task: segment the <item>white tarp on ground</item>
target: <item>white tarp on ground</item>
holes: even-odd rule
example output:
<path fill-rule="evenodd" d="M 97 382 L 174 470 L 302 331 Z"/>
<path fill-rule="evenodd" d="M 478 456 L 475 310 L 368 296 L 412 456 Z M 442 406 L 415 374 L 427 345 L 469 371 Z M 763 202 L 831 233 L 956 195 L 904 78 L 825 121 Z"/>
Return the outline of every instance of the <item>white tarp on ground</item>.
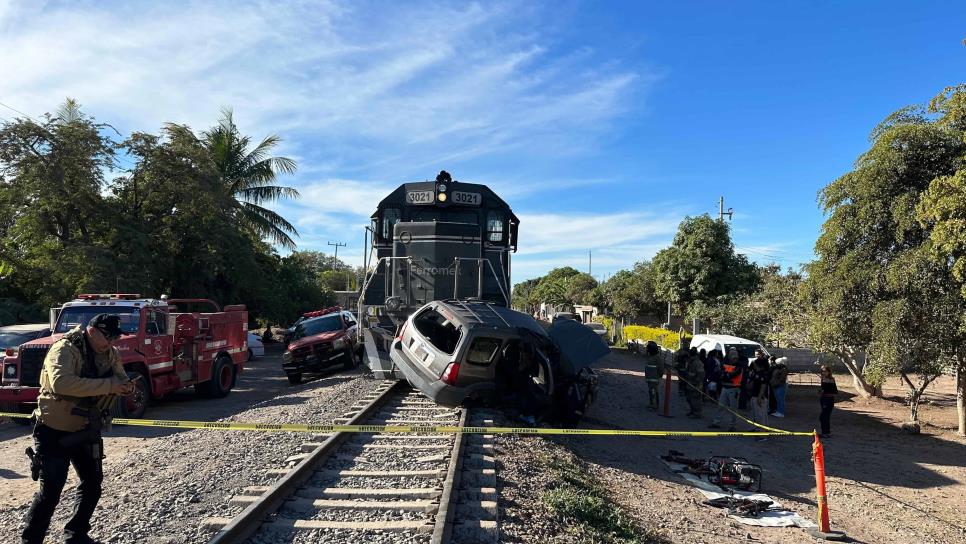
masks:
<path fill-rule="evenodd" d="M 754 500 L 766 500 L 772 502 L 772 507 L 777 508 L 763 513 L 758 517 L 746 517 L 735 515 L 728 515 L 733 519 L 747 525 L 767 527 L 799 527 L 807 529 L 818 527 L 815 523 L 791 511 L 782 509 L 782 505 L 772 497 L 762 493 L 730 489 L 726 493 L 720 486 L 710 483 L 705 476 L 688 473 L 685 465 L 668 461 L 661 459 L 668 468 L 678 474 L 694 486 L 708 499 L 713 499 L 730 496 Z"/>

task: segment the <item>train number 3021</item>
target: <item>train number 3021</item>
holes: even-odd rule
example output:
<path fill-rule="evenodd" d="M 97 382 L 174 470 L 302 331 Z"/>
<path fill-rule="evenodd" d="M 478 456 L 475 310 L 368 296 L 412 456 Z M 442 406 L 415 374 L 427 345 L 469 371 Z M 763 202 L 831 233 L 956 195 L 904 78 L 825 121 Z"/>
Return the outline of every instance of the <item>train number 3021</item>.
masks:
<path fill-rule="evenodd" d="M 453 193 L 453 197 L 452 201 L 459 204 L 480 205 L 481 201 L 481 196 L 479 193 L 475 193 L 461 192 L 457 191 Z"/>
<path fill-rule="evenodd" d="M 434 202 L 434 195 L 433 191 L 409 191 L 407 195 L 409 203 L 417 203 L 421 204 Z"/>

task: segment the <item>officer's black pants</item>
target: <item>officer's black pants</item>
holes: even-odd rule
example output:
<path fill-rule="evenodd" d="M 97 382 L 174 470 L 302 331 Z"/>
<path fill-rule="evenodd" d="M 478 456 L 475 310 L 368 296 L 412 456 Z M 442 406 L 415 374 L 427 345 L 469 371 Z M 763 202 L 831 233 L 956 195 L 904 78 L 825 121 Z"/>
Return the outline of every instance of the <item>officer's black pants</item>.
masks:
<path fill-rule="evenodd" d="M 43 541 L 67 478 L 69 465 L 73 465 L 80 481 L 73 507 L 73 514 L 65 527 L 66 544 L 87 541 L 87 535 L 91 527 L 89 523 L 100 497 L 103 476 L 100 455 L 101 445 L 83 444 L 68 448 L 61 447 L 59 441 L 69 433 L 38 424 L 33 433 L 36 453 L 41 460 L 40 487 L 33 500 L 27 515 L 27 524 L 22 534 L 22 543 L 27 544 L 39 544 Z"/>

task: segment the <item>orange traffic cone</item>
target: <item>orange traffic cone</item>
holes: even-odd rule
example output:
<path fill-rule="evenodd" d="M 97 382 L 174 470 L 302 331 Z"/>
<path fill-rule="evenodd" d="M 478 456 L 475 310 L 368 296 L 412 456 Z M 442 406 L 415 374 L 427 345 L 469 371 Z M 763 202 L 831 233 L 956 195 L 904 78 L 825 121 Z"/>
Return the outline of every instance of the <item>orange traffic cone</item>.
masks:
<path fill-rule="evenodd" d="M 842 531 L 831 531 L 826 491 L 824 450 L 817 433 L 815 433 L 812 451 L 817 491 L 817 498 L 819 527 L 810 531 L 811 535 L 820 539 L 835 541 L 847 541 L 847 536 Z"/>

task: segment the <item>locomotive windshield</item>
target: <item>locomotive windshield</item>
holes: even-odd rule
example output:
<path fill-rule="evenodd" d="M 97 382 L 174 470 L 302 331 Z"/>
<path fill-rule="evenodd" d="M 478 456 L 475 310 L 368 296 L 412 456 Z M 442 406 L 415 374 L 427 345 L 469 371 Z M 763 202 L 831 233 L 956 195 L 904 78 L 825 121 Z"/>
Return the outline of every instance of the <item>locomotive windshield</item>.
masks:
<path fill-rule="evenodd" d="M 125 334 L 138 334 L 140 319 L 140 308 L 128 306 L 114 306 L 110 307 L 100 306 L 68 306 L 61 311 L 54 333 L 65 333 L 79 325 L 87 325 L 94 316 L 105 313 L 120 315 L 120 327 Z"/>

